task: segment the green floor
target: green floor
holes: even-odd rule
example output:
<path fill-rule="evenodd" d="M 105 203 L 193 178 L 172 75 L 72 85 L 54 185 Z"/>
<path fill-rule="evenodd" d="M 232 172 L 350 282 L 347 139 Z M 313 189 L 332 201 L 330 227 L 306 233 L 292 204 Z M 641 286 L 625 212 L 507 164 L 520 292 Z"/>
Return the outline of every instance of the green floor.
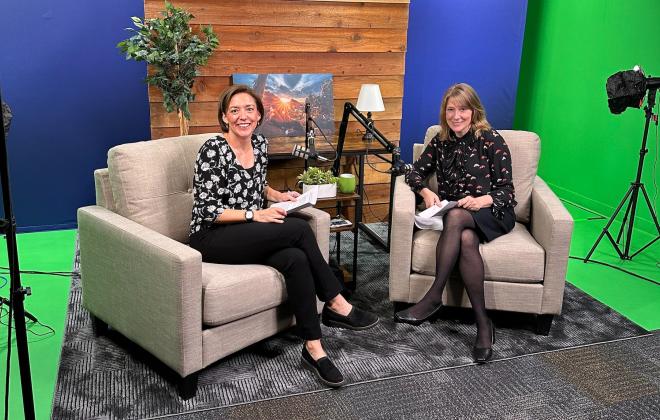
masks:
<path fill-rule="evenodd" d="M 25 304 L 26 308 L 44 324 L 51 326 L 56 332 L 49 334 L 46 328 L 36 325 L 29 326 L 28 338 L 36 415 L 39 420 L 49 418 L 56 378 L 66 312 L 70 279 L 62 277 L 24 274 L 22 278 L 23 285 L 32 287 L 32 296 L 28 297 Z M 586 263 L 570 259 L 567 277 L 570 282 L 619 312 L 647 330 L 660 329 L 660 286 L 614 269 L 592 263 Z M 55 271 L 71 271 L 75 246 L 76 230 L 18 234 L 20 265 L 22 270 Z M 656 281 L 660 281 L 658 261 L 660 242 L 656 244 L 630 261 L 620 261 L 608 241 L 604 238 L 592 258 L 620 267 Z M 604 225 L 603 220 L 588 220 L 592 215 L 574 206 L 566 204 L 576 221 L 571 249 L 571 256 L 585 257 Z M 22 419 L 23 413 L 16 349 L 12 353 L 10 419 Z M 0 326 L 0 373 L 4 383 L 6 351 L 6 327 Z M 635 242 L 649 241 L 650 236 L 636 231 Z M 6 253 L 1 251 L 0 264 L 6 267 Z M 5 285 L 0 290 L 0 296 L 6 297 L 9 286 Z M 0 404 L 0 412 L 4 418 L 4 404 Z M 40 337 L 34 334 L 47 334 Z"/>
<path fill-rule="evenodd" d="M 42 323 L 54 329 L 55 333 L 48 334 L 49 330 L 42 326 L 29 323 L 27 333 L 36 419 L 49 419 L 51 404 L 54 392 L 66 314 L 66 309 L 71 278 L 58 276 L 22 274 L 21 285 L 32 288 L 32 295 L 25 299 L 25 308 Z M 72 271 L 76 236 L 76 230 L 65 230 L 36 233 L 17 234 L 19 262 L 21 270 L 48 271 Z M 11 380 L 9 414 L 9 419 L 23 419 L 22 396 L 20 386 L 20 373 L 18 365 L 18 356 L 15 345 L 12 350 Z M 0 360 L 1 392 L 0 412 L 4 418 L 4 388 L 6 370 L 7 338 L 7 327 L 0 324 Z M 2 250 L 0 250 L 0 265 L 7 268 L 6 242 L 2 240 Z M 8 297 L 9 283 L 0 289 L 0 296 Z M 3 310 L 3 323 L 6 323 L 6 312 Z M 35 334 L 47 334 L 42 337 Z"/>
<path fill-rule="evenodd" d="M 660 329 L 660 285 L 639 278 L 621 271 L 592 262 L 586 263 L 570 258 L 567 275 L 567 280 L 596 299 L 607 305 L 642 327 L 650 331 Z M 609 240 L 604 236 L 590 259 L 603 262 L 660 283 L 660 240 L 630 260 L 621 260 Z M 575 219 L 575 223 L 570 252 L 570 256 L 585 258 L 601 232 L 607 220 L 603 219 L 589 220 L 595 216 L 568 203 L 564 203 Z M 643 231 L 634 231 L 631 249 L 631 254 L 654 238 Z M 610 229 L 610 233 L 616 238 L 619 224 Z"/>

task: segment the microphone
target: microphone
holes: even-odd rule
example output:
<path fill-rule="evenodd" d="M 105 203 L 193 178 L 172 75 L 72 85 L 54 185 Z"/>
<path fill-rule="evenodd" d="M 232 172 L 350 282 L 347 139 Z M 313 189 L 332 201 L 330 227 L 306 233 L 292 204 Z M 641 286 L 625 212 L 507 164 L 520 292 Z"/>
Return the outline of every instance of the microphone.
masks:
<path fill-rule="evenodd" d="M 295 144 L 291 154 L 296 157 L 302 158 L 306 160 L 310 159 L 323 162 L 327 162 L 331 160 L 317 154 L 315 147 L 315 140 L 314 129 L 311 125 L 312 120 L 311 113 L 311 105 L 308 99 L 305 102 L 305 140 L 306 148 Z"/>
<path fill-rule="evenodd" d="M 311 106 L 310 102 L 306 98 L 305 105 L 305 133 L 306 139 L 305 144 L 311 154 L 314 155 L 316 154 L 315 143 L 315 138 L 314 129 L 311 125 L 312 120 L 311 113 Z"/>
<path fill-rule="evenodd" d="M 389 172 L 397 176 L 402 175 L 408 175 L 412 170 L 414 165 L 405 163 L 403 161 L 399 161 L 394 164 L 393 165 Z"/>
<path fill-rule="evenodd" d="M 310 159 L 325 162 L 331 161 L 329 159 L 319 155 L 314 151 L 313 152 L 311 146 L 309 149 L 295 144 L 291 153 L 295 157 L 302 158 L 306 160 Z"/>

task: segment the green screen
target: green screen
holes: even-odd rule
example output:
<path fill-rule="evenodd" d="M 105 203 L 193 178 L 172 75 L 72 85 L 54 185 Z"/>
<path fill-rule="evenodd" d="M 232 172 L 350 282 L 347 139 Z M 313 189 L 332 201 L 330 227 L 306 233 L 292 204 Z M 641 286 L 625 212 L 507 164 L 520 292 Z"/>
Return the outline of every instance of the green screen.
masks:
<path fill-rule="evenodd" d="M 641 65 L 647 75 L 660 76 L 660 2 L 656 0 L 619 1 L 615 0 L 555 0 L 549 1 L 529 0 L 514 126 L 518 129 L 533 131 L 540 135 L 542 147 L 539 173 L 561 198 L 577 203 L 610 217 L 635 178 L 644 128 L 645 115 L 643 109 L 629 108 L 620 115 L 611 114 L 608 108 L 605 85 L 607 78 L 618 71 L 632 69 L 635 64 Z M 642 180 L 654 206 L 657 201 L 657 126 L 653 123 L 649 129 L 646 155 Z M 638 202 L 638 212 L 634 226 L 649 232 L 656 231 L 642 197 Z"/>

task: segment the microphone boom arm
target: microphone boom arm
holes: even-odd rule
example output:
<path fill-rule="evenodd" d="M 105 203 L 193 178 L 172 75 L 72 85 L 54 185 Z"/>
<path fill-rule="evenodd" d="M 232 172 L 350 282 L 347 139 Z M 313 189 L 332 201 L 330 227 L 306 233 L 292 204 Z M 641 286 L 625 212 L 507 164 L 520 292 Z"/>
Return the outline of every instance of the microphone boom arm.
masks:
<path fill-rule="evenodd" d="M 339 172 L 349 117 L 352 116 L 383 146 L 387 153 L 391 153 L 392 157 L 391 161 L 379 155 L 375 155 L 381 159 L 391 163 L 390 180 L 388 223 L 388 231 L 387 240 L 385 241 L 374 231 L 360 220 L 355 221 L 356 226 L 382 246 L 385 250 L 389 252 L 391 240 L 391 228 L 393 197 L 396 176 L 406 173 L 408 169 L 406 164 L 400 158 L 400 148 L 388 140 L 379 130 L 375 128 L 371 119 L 366 117 L 350 102 L 345 102 L 343 114 L 339 129 L 338 140 L 336 151 L 336 159 L 334 162 L 332 171 L 335 176 L 339 176 Z M 359 206 L 362 207 L 362 200 L 364 176 L 364 169 L 362 166 L 363 156 L 359 156 L 361 164 L 358 185 L 358 193 L 360 196 Z"/>
<path fill-rule="evenodd" d="M 400 148 L 388 140 L 378 129 L 374 127 L 373 122 L 362 114 L 351 102 L 345 102 L 343 114 L 339 129 L 337 149 L 336 148 L 337 157 L 333 166 L 333 174 L 338 177 L 341 158 L 345 141 L 346 133 L 349 117 L 352 116 L 385 148 L 386 152 L 392 154 L 392 161 L 391 159 L 392 168 L 397 173 L 402 172 L 402 164 L 400 160 Z M 382 160 L 390 161 L 381 157 Z"/>

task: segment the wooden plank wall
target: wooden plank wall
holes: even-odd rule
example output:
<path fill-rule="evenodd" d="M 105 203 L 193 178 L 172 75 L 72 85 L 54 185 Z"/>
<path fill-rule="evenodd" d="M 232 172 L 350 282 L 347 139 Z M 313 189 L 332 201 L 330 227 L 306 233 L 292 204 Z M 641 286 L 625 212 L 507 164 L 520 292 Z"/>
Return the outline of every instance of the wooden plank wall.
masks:
<path fill-rule="evenodd" d="M 190 107 L 192 118 L 190 125 L 190 134 L 219 131 L 217 120 L 217 99 L 220 92 L 231 83 L 231 73 L 333 73 L 336 129 L 332 140 L 336 145 L 338 128 L 346 100 L 356 103 L 361 83 L 379 83 L 386 110 L 373 115 L 376 127 L 391 141 L 398 144 L 400 137 L 405 53 L 406 49 L 409 0 L 339 0 L 329 1 L 307 0 L 244 0 L 240 2 L 223 0 L 174 0 L 173 5 L 186 9 L 195 16 L 193 24 L 213 25 L 221 44 L 195 81 L 196 100 Z M 369 222 L 387 218 L 389 194 L 389 175 L 377 172 L 387 169 L 389 165 L 373 157 L 368 158 L 374 164 L 365 171 L 365 194 L 364 220 Z M 162 104 L 162 97 L 157 89 L 149 88 L 152 139 L 179 135 L 177 115 L 166 113 Z M 295 178 L 302 170 L 303 162 L 298 159 L 270 161 L 269 182 L 273 187 L 283 189 L 295 186 Z M 351 118 L 348 126 L 345 150 L 363 148 L 361 126 Z M 302 143 L 302 138 L 270 138 L 271 150 L 291 150 L 292 143 Z M 145 0 L 145 17 L 158 17 L 165 4 L 162 0 Z M 353 169 L 354 160 L 349 158 L 343 161 L 343 172 Z"/>

